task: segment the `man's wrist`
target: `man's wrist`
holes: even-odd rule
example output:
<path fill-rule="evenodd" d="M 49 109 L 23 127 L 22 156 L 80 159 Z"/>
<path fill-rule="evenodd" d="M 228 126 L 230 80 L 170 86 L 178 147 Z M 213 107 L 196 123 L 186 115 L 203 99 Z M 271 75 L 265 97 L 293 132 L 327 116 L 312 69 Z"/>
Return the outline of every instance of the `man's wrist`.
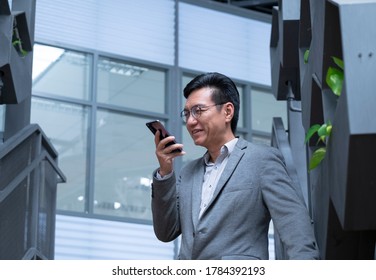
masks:
<path fill-rule="evenodd" d="M 166 179 L 170 177 L 171 177 L 171 176 L 173 172 L 174 171 L 172 171 L 167 174 L 165 174 L 158 169 L 156 173 L 156 178 L 160 180 Z"/>

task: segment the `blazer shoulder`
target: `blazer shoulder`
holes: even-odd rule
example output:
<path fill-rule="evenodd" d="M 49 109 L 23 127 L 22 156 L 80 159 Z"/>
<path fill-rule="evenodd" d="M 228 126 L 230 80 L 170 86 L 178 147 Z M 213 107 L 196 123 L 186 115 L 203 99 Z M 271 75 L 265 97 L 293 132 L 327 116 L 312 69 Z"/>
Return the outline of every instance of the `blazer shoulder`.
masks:
<path fill-rule="evenodd" d="M 249 142 L 241 138 L 240 137 L 237 146 L 240 150 L 244 150 L 247 155 L 253 158 L 262 159 L 276 159 L 283 160 L 282 154 L 280 152 L 277 148 L 263 144 L 257 144 Z"/>
<path fill-rule="evenodd" d="M 260 153 L 266 152 L 267 153 L 270 148 L 272 148 L 273 147 L 261 144 L 256 144 L 248 141 L 242 138 L 239 138 L 238 143 L 237 141 L 236 147 L 241 150 L 243 150 L 247 152 Z"/>

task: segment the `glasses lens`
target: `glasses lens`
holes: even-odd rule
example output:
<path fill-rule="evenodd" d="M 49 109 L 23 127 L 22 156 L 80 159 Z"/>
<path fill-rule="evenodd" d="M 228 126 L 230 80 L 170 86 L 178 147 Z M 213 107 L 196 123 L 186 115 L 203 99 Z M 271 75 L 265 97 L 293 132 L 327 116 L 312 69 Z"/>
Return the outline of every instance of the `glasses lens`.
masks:
<path fill-rule="evenodd" d="M 181 116 L 184 122 L 187 122 L 190 115 L 192 115 L 193 118 L 197 119 L 200 117 L 203 110 L 202 106 L 198 105 L 194 106 L 189 110 L 186 110 L 186 109 L 181 112 Z M 205 106 L 203 107 L 207 109 L 214 106 L 221 105 L 219 104 L 212 104 L 214 105 Z"/>
<path fill-rule="evenodd" d="M 184 122 L 187 122 L 187 120 L 189 116 L 189 111 L 187 110 L 183 110 L 181 113 L 181 117 Z"/>
<path fill-rule="evenodd" d="M 201 108 L 198 106 L 193 106 L 191 109 L 191 113 L 194 118 L 196 119 L 200 117 L 201 113 Z"/>

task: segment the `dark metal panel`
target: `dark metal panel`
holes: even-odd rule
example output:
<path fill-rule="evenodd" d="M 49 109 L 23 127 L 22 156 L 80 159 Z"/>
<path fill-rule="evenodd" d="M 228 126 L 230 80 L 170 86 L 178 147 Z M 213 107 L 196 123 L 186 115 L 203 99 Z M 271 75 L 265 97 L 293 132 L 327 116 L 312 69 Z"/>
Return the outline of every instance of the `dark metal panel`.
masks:
<path fill-rule="evenodd" d="M 300 8 L 300 0 L 289 1 L 285 2 L 280 1 L 279 9 L 274 8 L 273 10 L 272 21 L 274 26 L 272 29 L 270 50 L 271 60 L 272 91 L 277 100 L 286 100 L 289 93 L 289 87 L 291 86 L 294 97 L 297 101 L 301 99 L 300 86 L 299 63 L 299 30 Z"/>
<path fill-rule="evenodd" d="M 56 199 L 56 190 L 58 182 L 65 182 L 66 178 L 57 165 L 57 155 L 44 134 L 38 125 L 30 125 L 21 130 L 0 146 L 0 169 L 1 177 L 0 200 L 0 259 L 54 259 L 54 239 Z"/>
<path fill-rule="evenodd" d="M 6 111 L 4 131 L 4 140 L 8 139 L 18 131 L 30 123 L 31 92 L 32 78 L 32 69 L 33 53 L 32 48 L 34 41 L 35 10 L 36 4 L 36 0 L 25 1 L 21 0 L 14 0 L 12 3 L 12 10 L 10 15 L 0 15 L 0 38 L 2 42 L 0 49 L 0 86 L 0 104 L 13 104 L 6 107 Z M 3 0 L 2 5 L 7 1 Z"/>

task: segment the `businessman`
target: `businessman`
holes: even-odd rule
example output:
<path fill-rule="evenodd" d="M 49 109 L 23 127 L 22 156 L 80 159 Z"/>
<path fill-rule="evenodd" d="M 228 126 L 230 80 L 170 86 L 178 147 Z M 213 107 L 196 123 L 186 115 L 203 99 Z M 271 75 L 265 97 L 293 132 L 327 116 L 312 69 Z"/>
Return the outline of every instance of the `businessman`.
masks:
<path fill-rule="evenodd" d="M 268 231 L 270 220 L 273 220 L 274 228 L 279 234 L 289 259 L 318 259 L 319 255 L 310 218 L 299 189 L 293 186 L 292 181 L 287 173 L 283 158 L 276 148 L 252 144 L 241 138 L 235 136 L 240 108 L 239 94 L 233 81 L 220 73 L 205 73 L 194 78 L 184 89 L 186 103 L 181 115 L 195 144 L 206 148 L 207 152 L 200 158 L 186 164 L 177 175 L 173 168 L 174 157 L 185 155 L 185 151 L 172 153 L 177 148 L 183 149 L 183 144 L 166 145 L 174 136 L 159 140 L 159 132 L 155 134 L 156 154 L 160 167 L 153 173 L 152 198 L 153 226 L 158 239 L 165 242 L 171 241 L 181 235 L 179 259 L 268 259 Z"/>

